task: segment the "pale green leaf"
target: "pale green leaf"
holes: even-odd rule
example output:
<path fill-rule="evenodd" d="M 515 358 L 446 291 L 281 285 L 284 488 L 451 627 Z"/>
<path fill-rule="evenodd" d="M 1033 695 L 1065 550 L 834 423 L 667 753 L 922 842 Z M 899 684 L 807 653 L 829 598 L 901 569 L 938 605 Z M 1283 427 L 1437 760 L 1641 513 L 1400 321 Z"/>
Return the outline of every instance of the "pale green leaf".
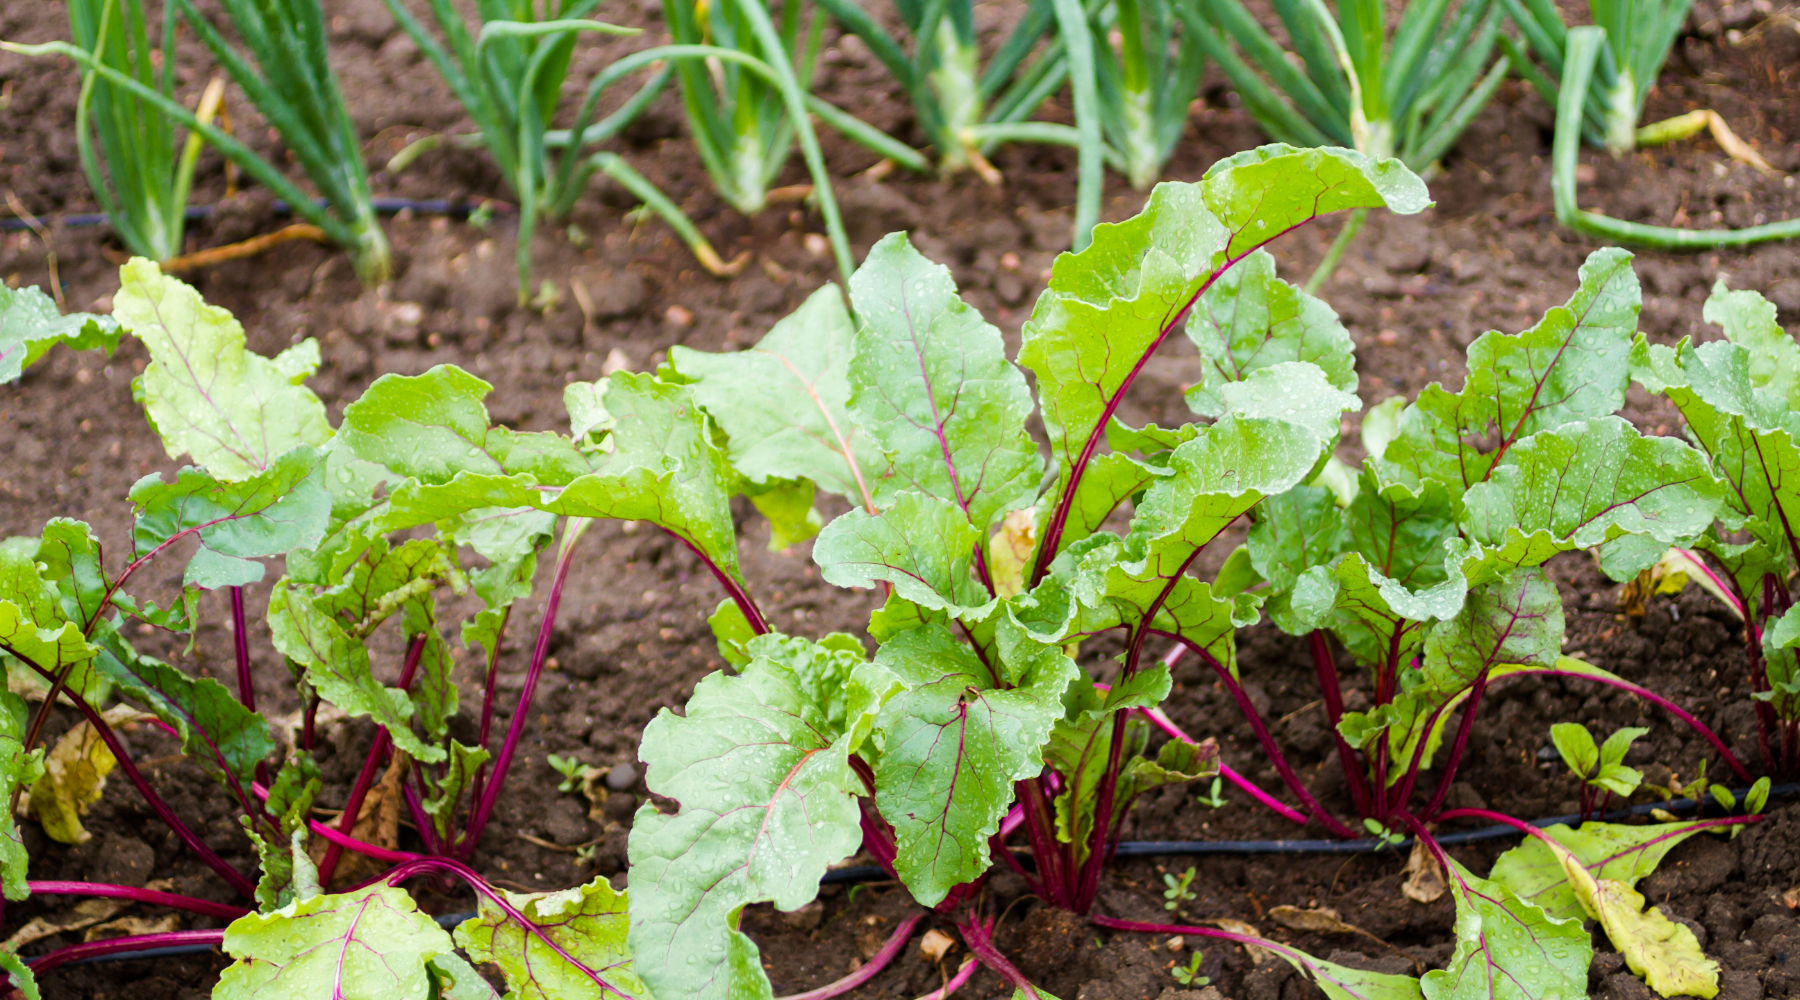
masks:
<path fill-rule="evenodd" d="M 469 747 L 452 739 L 448 744 L 449 756 L 445 772 L 436 779 L 437 791 L 423 800 L 422 807 L 431 820 L 440 838 L 448 838 L 462 793 L 470 788 L 475 775 L 489 759 L 489 750 L 479 747 Z"/>
<path fill-rule="evenodd" d="M 1564 762 L 1577 777 L 1585 779 L 1594 773 L 1599 761 L 1599 749 L 1587 728 L 1579 723 L 1565 723 L 1552 724 L 1551 731 L 1552 742 Z"/>
<path fill-rule="evenodd" d="M 771 532 L 768 547 L 770 551 L 778 551 L 816 536 L 823 526 L 823 520 L 813 503 L 815 488 L 812 482 L 805 480 L 794 482 L 773 480 L 762 486 L 746 485 L 745 491 L 755 506 L 769 520 Z"/>
<path fill-rule="evenodd" d="M 183 579 L 186 584 L 207 589 L 245 585 L 262 580 L 265 567 L 256 559 L 287 554 L 288 550 L 316 545 L 327 527 L 330 503 L 324 486 L 325 454 L 318 448 L 303 445 L 270 460 L 262 471 L 253 472 L 234 482 L 218 480 L 206 470 L 187 466 L 178 472 L 174 483 L 166 483 L 155 473 L 136 482 L 128 494 L 136 513 L 133 535 L 135 555 L 142 556 L 181 534 L 198 540 L 198 547 L 188 564 Z"/>
<path fill-rule="evenodd" d="M 309 389 L 295 383 L 292 359 L 280 364 L 246 350 L 243 328 L 226 310 L 206 304 L 196 290 L 175 278 L 163 276 L 155 264 L 136 257 L 120 269 L 121 288 L 114 298 L 114 316 L 148 348 L 152 361 L 134 383 L 134 391 L 172 458 L 187 454 L 221 482 L 244 480 L 270 469 L 278 458 L 300 446 L 322 446 L 332 435 L 323 404 Z"/>
<path fill-rule="evenodd" d="M 1655 870 L 1670 850 L 1706 827 L 1693 823 L 1672 823 L 1631 826 L 1622 824 L 1589 822 L 1576 829 L 1558 823 L 1542 830 L 1574 854 L 1593 876 L 1632 886 Z M 1536 837 L 1526 837 L 1520 845 L 1503 853 L 1494 865 L 1490 877 L 1556 918 L 1579 918 L 1584 912 L 1559 858 Z"/>
<path fill-rule="evenodd" d="M 633 969 L 627 943 L 628 918 L 626 893 L 616 892 L 603 876 L 585 885 L 555 892 L 525 893 L 499 890 L 505 899 L 531 926 L 520 923 L 484 896 L 477 916 L 459 925 L 454 937 L 474 961 L 498 965 L 509 989 L 508 1000 L 551 1000 L 584 995 L 648 999 L 649 993 Z"/>
<path fill-rule="evenodd" d="M 1285 363 L 1308 362 L 1315 366 L 1328 386 L 1354 394 L 1358 381 L 1354 368 L 1353 344 L 1332 308 L 1276 276 L 1274 259 L 1265 251 L 1257 250 L 1210 285 L 1189 313 L 1186 334 L 1201 351 L 1202 378 L 1185 392 L 1189 406 L 1199 413 L 1216 417 L 1239 411 L 1224 394 L 1225 386 L 1246 382 L 1255 372 Z"/>
<path fill-rule="evenodd" d="M 16 289 L 0 287 L 0 385 L 17 380 L 24 371 L 59 343 L 73 350 L 104 349 L 109 356 L 114 351 L 123 332 L 113 317 L 82 313 L 62 315 L 51 297 L 37 287 L 28 285 Z"/>
<path fill-rule="evenodd" d="M 1587 973 L 1593 955 L 1589 935 L 1578 919 L 1556 919 L 1499 883 L 1476 877 L 1454 859 L 1448 859 L 1446 879 L 1456 904 L 1455 949 L 1446 968 L 1428 971 L 1420 982 L 1425 1000 L 1586 1000 Z"/>
<path fill-rule="evenodd" d="M 797 310 L 777 323 L 755 347 L 736 353 L 708 354 L 677 345 L 670 350 L 670 365 L 692 381 L 694 397 L 728 435 L 728 449 L 733 467 L 753 482 L 805 478 L 859 506 L 870 506 L 875 484 L 885 477 L 887 462 L 874 438 L 852 420 L 847 407 L 851 392 L 849 378 L 854 327 L 838 287 L 829 283 L 813 293 Z"/>
<path fill-rule="evenodd" d="M 23 740 L 28 724 L 28 708 L 22 698 L 10 692 L 0 692 L 0 796 L 9 802 L 17 791 L 33 786 L 44 774 L 44 748 L 38 747 L 28 753 L 24 751 Z M 18 901 L 28 897 L 27 880 L 29 857 L 11 809 L 0 815 L 0 884 L 7 900 Z"/>
<path fill-rule="evenodd" d="M 292 848 L 297 836 L 303 839 L 307 832 L 313 801 L 322 783 L 321 771 L 308 755 L 300 753 L 285 761 L 270 790 L 265 808 L 273 827 L 253 822 L 249 817 L 239 817 L 259 855 L 262 872 L 256 888 L 257 904 L 263 912 L 276 910 L 293 902 L 302 895 L 308 881 L 316 881 L 316 875 L 296 877 L 296 858 Z"/>
<path fill-rule="evenodd" d="M 1728 341 L 1744 347 L 1749 356 L 1750 385 L 1784 402 L 1790 410 L 1800 409 L 1800 347 L 1778 322 L 1776 306 L 1757 292 L 1748 290 L 1730 291 L 1724 280 L 1719 279 L 1703 308 L 1703 320 L 1721 327 Z"/>
<path fill-rule="evenodd" d="M 813 557 L 826 581 L 838 586 L 871 588 L 879 581 L 892 583 L 898 595 L 933 611 L 977 606 L 987 600 L 987 595 L 970 572 L 976 548 L 985 536 L 952 501 L 910 490 L 894 495 L 886 507 L 873 514 L 855 508 L 825 526 L 814 546 Z"/>
<path fill-rule="evenodd" d="M 651 802 L 641 806 L 630 831 L 631 885 L 629 946 L 644 982 L 657 996 L 749 1000 L 773 996 L 755 944 L 736 928 L 742 906 L 768 900 L 789 911 L 813 900 L 826 869 L 859 849 L 861 834 L 857 797 L 865 789 L 848 762 L 849 735 L 831 732 L 825 713 L 804 693 L 801 680 L 787 664 L 759 656 L 736 677 L 714 672 L 700 681 L 682 717 L 665 710 L 646 726 L 639 756 L 646 764 L 649 789 L 680 804 L 680 812 L 664 815 Z"/>
<path fill-rule="evenodd" d="M 900 232 L 878 241 L 851 280 L 850 295 L 858 320 L 848 371 L 850 415 L 893 463 L 892 476 L 868 484 L 884 507 L 898 491 L 913 490 L 954 503 L 974 527 L 983 531 L 1007 511 L 1029 503 L 1040 478 L 1042 461 L 1025 425 L 1032 412 L 1031 396 L 1022 373 L 1006 359 L 1001 334 L 958 296 L 948 269 L 921 256 Z"/>
<path fill-rule="evenodd" d="M 1077 671 L 1073 663 L 1058 652 L 1016 688 L 1000 690 L 1000 667 L 985 663 L 941 626 L 926 626 L 902 633 L 880 647 L 875 663 L 897 677 L 906 690 L 888 700 L 876 724 L 876 740 L 882 751 L 875 763 L 876 801 L 882 815 L 893 825 L 898 853 L 895 870 L 918 902 L 933 907 L 955 886 L 980 876 L 990 865 L 988 842 L 1011 803 L 1013 782 L 1037 776 L 1043 765 L 1042 749 L 1056 720 L 1063 715 L 1062 693 Z"/>
<path fill-rule="evenodd" d="M 224 950 L 236 961 L 222 973 L 213 993 L 215 1000 L 317 1000 L 321 998 L 427 997 L 429 985 L 427 962 L 453 951 L 452 939 L 431 917 L 419 911 L 406 890 L 381 882 L 346 894 L 323 894 L 296 900 L 272 912 L 248 914 L 226 928 Z"/>
<path fill-rule="evenodd" d="M 1500 579 L 1471 588 L 1456 616 L 1435 623 L 1428 628 L 1423 651 L 1423 680 L 1446 692 L 1461 688 L 1501 663 L 1553 666 L 1559 658 L 1565 626 L 1560 592 L 1540 567 L 1515 569 Z"/>

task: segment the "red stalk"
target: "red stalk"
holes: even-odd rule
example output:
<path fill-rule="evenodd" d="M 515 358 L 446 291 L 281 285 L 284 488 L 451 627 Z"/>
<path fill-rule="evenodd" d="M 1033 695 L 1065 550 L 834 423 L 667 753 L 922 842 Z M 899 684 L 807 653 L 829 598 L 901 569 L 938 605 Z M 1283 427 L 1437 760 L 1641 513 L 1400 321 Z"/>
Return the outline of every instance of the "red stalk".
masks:
<path fill-rule="evenodd" d="M 971 957 L 963 962 L 957 973 L 950 978 L 943 987 L 919 998 L 919 1000 L 945 1000 L 966 984 L 980 966 L 980 962 L 975 958 Z"/>
<path fill-rule="evenodd" d="M 250 912 L 244 908 L 151 889 L 110 884 L 68 881 L 29 881 L 27 885 L 29 892 L 35 895 L 68 895 L 125 899 L 141 903 L 163 906 L 227 920 L 234 920 Z"/>
<path fill-rule="evenodd" d="M 1484 668 L 1473 684 L 1461 718 L 1451 752 L 1444 764 L 1438 787 L 1423 814 L 1428 818 L 1434 815 L 1442 805 L 1456 776 L 1472 730 L 1472 726 L 1490 674 Z M 1408 793 L 1416 779 L 1417 765 L 1407 777 Z M 1399 803 L 1403 807 L 1406 800 L 1402 798 Z"/>
<path fill-rule="evenodd" d="M 353 830 L 367 795 L 373 785 L 376 771 L 385 765 L 391 743 L 391 734 L 384 728 L 379 728 L 372 742 L 370 750 L 354 784 L 338 823 L 338 829 L 348 834 Z M 413 636 L 403 667 L 399 683 L 400 690 L 409 690 L 426 642 L 426 636 Z M 329 887 L 343 849 L 334 841 L 329 846 L 318 868 L 320 884 Z"/>
<path fill-rule="evenodd" d="M 992 927 L 972 914 L 957 922 L 957 926 L 972 954 L 1014 988 L 1024 993 L 1029 1000 L 1043 1000 L 1035 987 L 993 944 L 990 938 Z"/>
<path fill-rule="evenodd" d="M 497 667 L 499 654 L 512 609 L 510 603 L 503 611 L 488 658 L 487 669 L 484 682 L 484 693 L 477 747 L 487 747 L 489 743 L 496 691 Z M 478 801 L 484 786 L 486 766 L 484 762 L 478 769 L 471 786 L 473 799 Z"/>
<path fill-rule="evenodd" d="M 1372 816 L 1373 801 L 1361 761 L 1339 731 L 1338 726 L 1343 714 L 1343 700 L 1341 682 L 1326 634 L 1321 630 L 1314 630 L 1307 636 L 1327 717 L 1328 728 L 1336 745 L 1342 769 L 1349 784 L 1353 799 L 1360 815 L 1366 818 Z"/>
<path fill-rule="evenodd" d="M 563 548 L 559 555 L 553 583 L 548 596 L 531 662 L 501 750 L 495 761 L 493 781 L 483 785 L 481 794 L 469 817 L 459 856 L 465 860 L 471 857 L 500 794 L 527 722 L 536 687 L 541 677 L 554 631 L 554 624 L 572 561 L 576 541 L 579 537 L 579 528 L 565 527 Z"/>
<path fill-rule="evenodd" d="M 1015 789 L 1023 808 L 1024 824 L 1032 848 L 1039 883 L 1043 890 L 1046 903 L 1064 909 L 1072 909 L 1076 887 L 1070 884 L 1068 874 L 1064 872 L 1062 847 L 1054 835 L 1054 815 L 1040 777 L 1016 782 Z"/>
<path fill-rule="evenodd" d="M 1169 633 L 1156 633 L 1186 644 L 1212 668 L 1236 700 L 1241 712 L 1284 781 L 1313 817 L 1335 835 L 1348 839 L 1357 839 L 1358 835 L 1322 808 L 1302 784 L 1283 755 L 1257 710 L 1242 688 L 1228 670 L 1206 651 L 1182 637 Z"/>
<path fill-rule="evenodd" d="M 869 961 L 847 976 L 827 985 L 808 991 L 783 997 L 777 1000 L 826 1000 L 850 992 L 872 979 L 894 961 L 903 950 L 916 926 L 926 915 L 920 911 L 903 920 L 890 937 Z"/>
<path fill-rule="evenodd" d="M 242 588 L 234 585 L 230 590 L 231 594 L 237 676 L 240 702 L 251 712 L 256 712 L 255 695 L 251 673 L 251 665 Z"/>
<path fill-rule="evenodd" d="M 145 935 L 126 936 L 68 946 L 27 961 L 34 974 L 39 975 L 61 966 L 85 959 L 126 952 L 135 952 L 151 948 L 197 945 L 220 945 L 227 929 L 220 929 L 176 931 Z"/>

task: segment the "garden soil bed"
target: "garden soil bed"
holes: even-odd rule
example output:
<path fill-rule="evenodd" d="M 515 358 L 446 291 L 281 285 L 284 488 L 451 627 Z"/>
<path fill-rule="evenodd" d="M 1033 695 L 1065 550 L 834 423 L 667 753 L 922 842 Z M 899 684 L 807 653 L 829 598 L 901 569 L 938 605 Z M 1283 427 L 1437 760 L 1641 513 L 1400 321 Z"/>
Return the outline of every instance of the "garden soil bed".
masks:
<path fill-rule="evenodd" d="M 534 248 L 537 278 L 553 281 L 561 302 L 547 313 L 515 307 L 512 227 L 504 211 L 485 229 L 443 218 L 393 218 L 398 278 L 366 293 L 338 253 L 301 243 L 189 277 L 210 300 L 236 313 L 254 349 L 270 355 L 305 335 L 319 338 L 326 361 L 312 384 L 334 417 L 376 376 L 457 363 L 492 383 L 494 420 L 524 429 L 563 428 L 562 387 L 618 367 L 648 371 L 677 343 L 712 352 L 750 344 L 832 274 L 817 215 L 794 203 L 746 220 L 716 199 L 683 132 L 672 92 L 626 133 L 621 152 L 683 205 L 726 257 L 749 250 L 750 266 L 729 281 L 707 276 L 660 222 L 626 219 L 630 198 L 603 183 L 580 202 L 571 228 L 544 234 Z M 646 791 L 633 763 L 642 725 L 721 665 L 703 618 L 721 597 L 694 559 L 659 533 L 606 521 L 587 534 L 556 631 L 553 667 L 534 707 L 524 755 L 474 860 L 500 886 L 544 891 L 623 871 L 629 816 Z M 1438 206 L 1411 218 L 1375 217 L 1324 293 L 1354 336 L 1365 404 L 1459 377 L 1461 349 L 1485 329 L 1520 330 L 1567 296 L 1589 247 L 1556 226 L 1549 207 L 1549 108 L 1510 81 L 1431 182 Z M 1745 226 L 1800 214 L 1800 36 L 1793 18 L 1702 3 L 1650 103 L 1649 119 L 1711 106 L 1784 174 L 1765 178 L 1701 139 L 1615 161 L 1584 151 L 1584 205 L 1623 218 L 1698 226 Z M 1067 248 L 1075 164 L 1066 151 L 1015 147 L 996 157 L 1006 182 L 862 175 L 875 157 L 827 133 L 823 140 L 858 253 L 887 231 L 906 228 L 926 254 L 951 266 L 968 299 L 1014 342 L 1054 254 Z M 175 469 L 130 398 L 145 352 L 130 342 L 111 359 L 58 351 L 0 395 L 0 535 L 35 533 L 53 515 L 88 520 L 117 554 L 129 543 L 127 489 L 142 475 Z M 1451 903 L 1418 904 L 1399 894 L 1404 857 L 1380 855 L 1205 858 L 1186 916 L 1243 920 L 1325 958 L 1398 972 L 1441 963 L 1451 951 Z M 1800 995 L 1800 926 L 1782 895 L 1800 883 L 1800 805 L 1780 803 L 1738 839 L 1693 838 L 1640 888 L 1689 925 L 1723 967 L 1725 1000 Z M 1589 559 L 1577 553 L 1552 564 L 1569 613 L 1569 650 L 1675 698 L 1755 759 L 1741 627 L 1694 589 L 1626 617 Z M 1554 679 L 1508 682 L 1484 703 L 1455 801 L 1532 817 L 1573 811 L 1574 786 L 1541 752 L 1555 721 L 1654 727 L 1632 757 L 1652 778 L 1691 777 L 1706 747 L 1627 694 Z M 95 209 L 75 157 L 73 71 L 0 55 L 0 184 L 46 221 L 69 308 L 106 308 L 117 285 L 118 248 L 102 228 L 64 229 L 55 218 Z M 1102 932 L 1024 900 L 1017 877 L 998 876 L 988 905 L 1007 909 L 998 940 L 1034 979 L 1065 1000 L 1189 1000 L 1166 970 L 1180 960 L 1163 939 Z M 339 71 L 374 166 L 419 135 L 467 127 L 454 100 L 377 0 L 326 0 Z M 753 906 L 743 923 L 762 948 L 778 995 L 819 987 L 865 960 L 912 904 L 898 886 L 828 887 L 820 904 L 789 915 Z M 135 883 L 169 878 L 180 892 L 225 901 L 230 893 L 156 823 L 126 782 L 115 780 L 86 820 L 93 840 L 65 848 L 24 822 L 34 877 Z M 1716 335 L 1700 322 L 1701 304 L 1717 277 L 1770 294 L 1788 324 L 1800 323 L 1800 253 L 1783 245 L 1691 256 L 1639 255 L 1644 330 L 1657 342 Z M 1251 694 L 1324 801 L 1349 814 L 1301 646 L 1264 624 L 1241 638 Z M 819 582 L 807 544 L 769 553 L 766 526 L 743 510 L 745 570 L 777 628 L 804 634 L 862 630 L 872 602 Z M 168 1000 L 205 995 L 226 959 L 217 954 L 66 968 L 45 977 L 46 996 Z M 127 737 L 175 809 L 242 870 L 255 862 L 222 794 L 164 738 L 140 727 Z M 1312 837 L 1234 796 L 1215 812 L 1177 788 L 1141 802 L 1124 832 L 1128 839 Z M 1225 694 L 1191 662 L 1177 665 L 1169 713 L 1192 734 L 1219 737 L 1226 759 L 1268 789 L 1277 786 Z M 915 141 L 906 103 L 861 46 L 828 36 L 820 95 Z M 429 155 L 402 176 L 374 173 L 376 191 L 405 197 L 506 200 L 508 191 L 478 152 Z M 1260 139 L 1214 74 L 1166 177 L 1193 181 L 1212 162 Z M 1253 966 L 1241 948 L 1206 948 L 1205 971 L 1232 1000 L 1300 1000 L 1313 989 L 1278 962 Z M 1191 345 L 1176 337 L 1133 389 L 1127 420 L 1174 419 L 1197 363 Z M 1160 873 L 1187 860 L 1124 862 L 1102 887 L 1102 910 L 1131 919 L 1163 919 Z M 191 671 L 225 677 L 232 670 L 225 600 L 209 595 L 193 652 L 148 634 L 141 641 Z M 372 734 L 365 724 L 326 727 L 322 807 L 340 803 Z M 196 245 L 215 246 L 277 227 L 266 200 L 251 191 L 193 229 Z M 905 998 L 936 988 L 962 955 L 933 964 L 914 949 L 853 997 Z M 572 754 L 630 783 L 600 806 L 557 792 L 546 753 Z M 647 32 L 584 49 L 571 76 L 582 83 L 610 57 L 661 41 L 659 5 L 643 0 L 613 15 Z M 0 236 L 0 280 L 48 286 L 48 255 L 36 234 Z M 0 10 L 0 38 L 37 42 L 65 33 L 60 6 L 19 3 Z M 1328 907 L 1370 935 L 1331 938 L 1281 929 L 1269 909 Z M 1286 277 L 1308 274 L 1338 222 L 1289 235 L 1272 248 Z M 297 710 L 283 664 L 266 654 L 256 662 L 259 703 L 274 717 Z M 1650 996 L 1613 953 L 1601 952 L 1590 980 L 1594 993 L 1629 1000 Z M 6 935 L 35 917 L 63 923 L 79 915 L 66 901 L 43 897 L 5 908 Z M 1647 431 L 1673 433 L 1674 415 L 1634 387 L 1627 412 Z M 516 632 L 503 660 L 502 705 L 519 689 L 530 637 Z M 240 136 L 277 153 L 252 108 L 231 105 Z M 204 54 L 184 41 L 183 94 L 205 84 Z M 1106 217 L 1130 216 L 1143 196 L 1122 186 L 1107 190 Z M 1481 873 L 1509 840 L 1453 852 Z M 223 171 L 208 159 L 196 202 L 223 197 Z M 438 913 L 470 908 L 470 897 L 422 895 Z M 993 997 L 1000 981 L 983 971 L 962 995 Z M 1098 672 L 1112 665 L 1105 643 L 1091 643 L 1083 658 Z M 73 930 L 29 945 L 32 954 L 81 939 Z M 990 31 L 1011 8 L 989 4 L 980 13 Z M 797 158 L 781 182 L 804 182 Z M 465 705 L 479 689 L 466 665 Z M 398 671 L 397 647 L 377 670 Z"/>

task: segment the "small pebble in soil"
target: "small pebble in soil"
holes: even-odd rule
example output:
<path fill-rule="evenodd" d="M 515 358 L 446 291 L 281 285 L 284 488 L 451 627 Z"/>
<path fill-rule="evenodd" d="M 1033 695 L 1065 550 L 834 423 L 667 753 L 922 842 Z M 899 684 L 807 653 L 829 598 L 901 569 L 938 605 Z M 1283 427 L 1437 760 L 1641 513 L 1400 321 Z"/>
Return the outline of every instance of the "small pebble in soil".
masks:
<path fill-rule="evenodd" d="M 613 766 L 608 772 L 605 781 L 610 790 L 622 792 L 628 790 L 636 783 L 638 775 L 636 768 L 632 764 L 623 762 Z"/>

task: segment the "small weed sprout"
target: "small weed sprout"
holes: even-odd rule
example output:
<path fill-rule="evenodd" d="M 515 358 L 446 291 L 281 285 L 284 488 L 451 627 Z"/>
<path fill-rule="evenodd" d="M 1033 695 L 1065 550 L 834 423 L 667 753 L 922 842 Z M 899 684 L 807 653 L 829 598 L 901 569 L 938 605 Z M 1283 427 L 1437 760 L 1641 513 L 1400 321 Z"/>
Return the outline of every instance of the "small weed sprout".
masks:
<path fill-rule="evenodd" d="M 1372 836 L 1381 841 L 1383 848 L 1396 846 L 1405 840 L 1405 835 L 1372 818 L 1365 818 L 1363 822 L 1364 827 Z"/>
<path fill-rule="evenodd" d="M 558 786 L 558 791 L 567 794 L 581 790 L 590 775 L 597 774 L 598 770 L 572 757 L 566 758 L 552 753 L 547 755 L 547 761 L 551 768 L 564 777 Z"/>
<path fill-rule="evenodd" d="M 1192 953 L 1189 963 L 1185 966 L 1177 965 L 1170 970 L 1173 977 L 1184 986 L 1203 987 L 1210 984 L 1210 978 L 1199 973 L 1203 958 L 1202 950 L 1195 948 Z"/>
<path fill-rule="evenodd" d="M 1215 811 L 1226 804 L 1222 794 L 1222 778 L 1215 777 L 1212 782 L 1207 793 L 1196 796 L 1197 802 Z"/>
<path fill-rule="evenodd" d="M 1183 903 L 1195 901 L 1197 897 L 1189 890 L 1196 873 L 1195 867 L 1191 866 L 1178 877 L 1172 874 L 1164 874 L 1163 879 L 1167 887 L 1163 894 L 1167 901 L 1164 905 L 1165 909 L 1171 911 L 1177 911 Z"/>

